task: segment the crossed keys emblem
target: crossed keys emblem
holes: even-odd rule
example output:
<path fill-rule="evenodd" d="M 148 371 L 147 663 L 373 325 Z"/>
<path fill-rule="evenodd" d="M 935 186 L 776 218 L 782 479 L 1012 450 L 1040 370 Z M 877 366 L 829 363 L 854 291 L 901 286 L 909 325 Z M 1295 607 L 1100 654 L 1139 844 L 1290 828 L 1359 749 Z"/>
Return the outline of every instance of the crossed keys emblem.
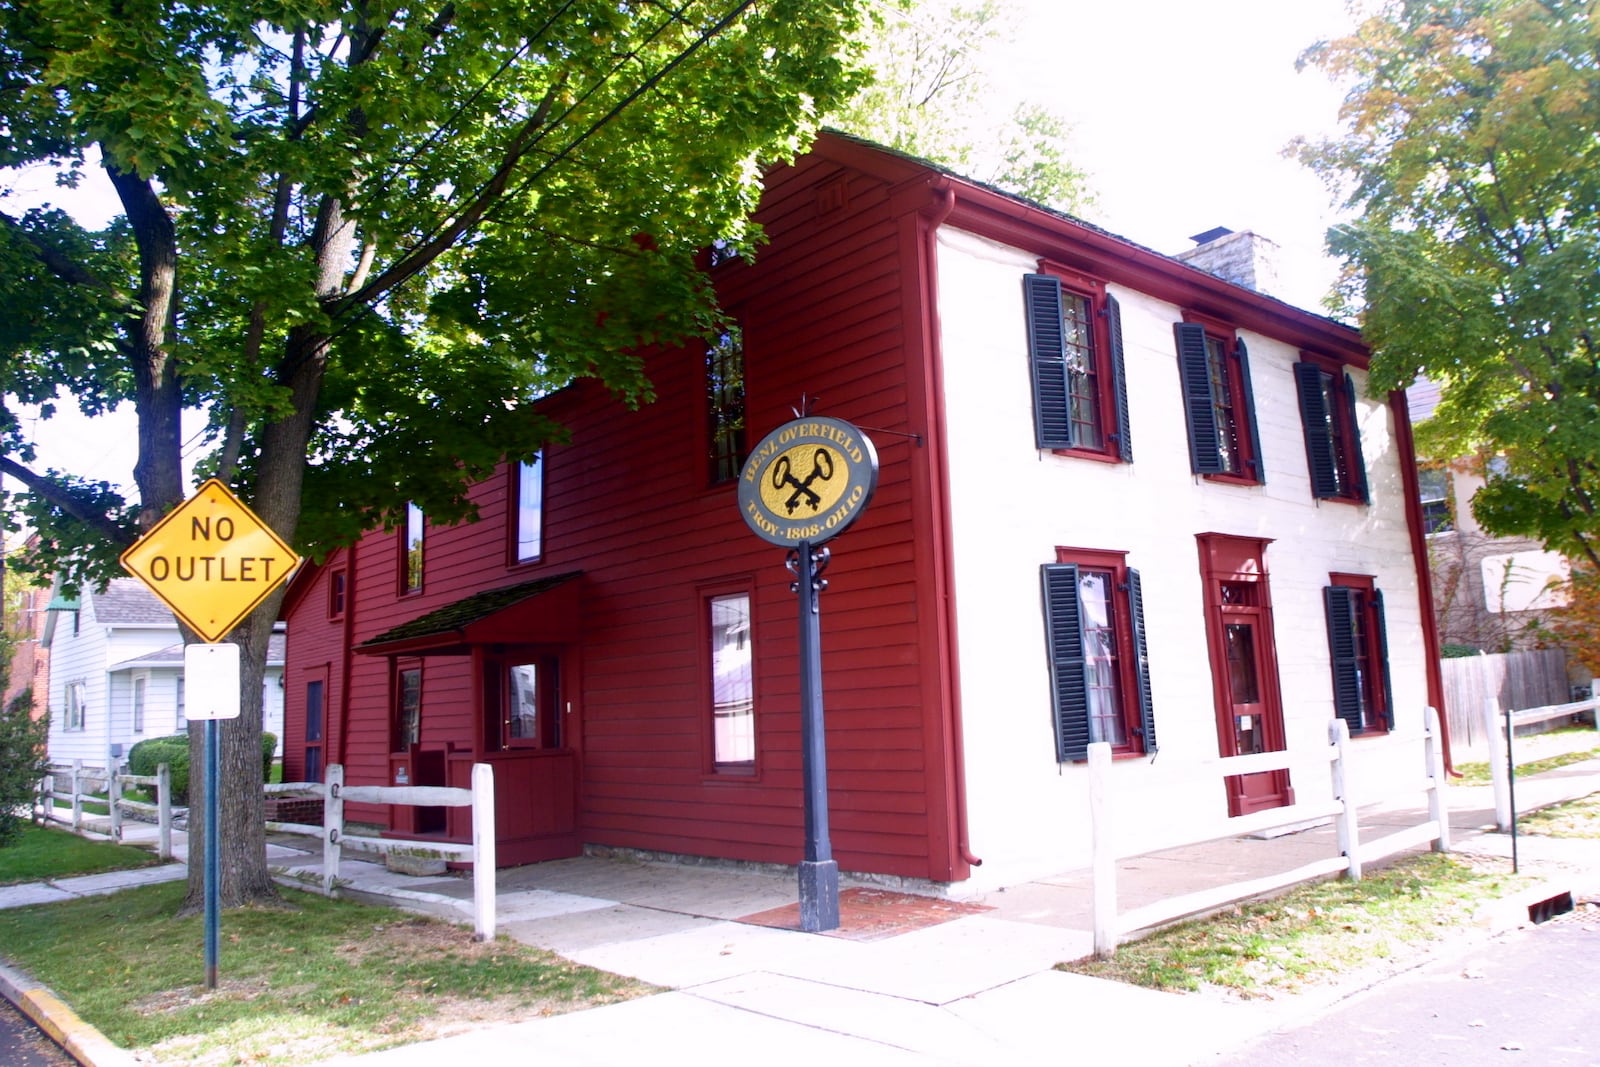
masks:
<path fill-rule="evenodd" d="M 773 488 L 780 490 L 787 486 L 793 486 L 794 490 L 784 503 L 787 514 L 793 514 L 803 498 L 814 513 L 820 505 L 821 497 L 810 488 L 813 482 L 830 480 L 834 472 L 834 462 L 830 453 L 825 448 L 817 448 L 813 455 L 811 472 L 803 480 L 796 478 L 787 455 L 782 456 L 774 463 L 771 477 Z"/>

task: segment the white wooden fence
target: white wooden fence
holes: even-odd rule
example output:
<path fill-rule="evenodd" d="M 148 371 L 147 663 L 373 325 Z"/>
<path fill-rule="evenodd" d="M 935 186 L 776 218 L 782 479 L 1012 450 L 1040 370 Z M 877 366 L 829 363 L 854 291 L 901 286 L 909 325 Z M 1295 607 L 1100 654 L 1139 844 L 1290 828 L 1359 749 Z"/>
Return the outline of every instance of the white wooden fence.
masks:
<path fill-rule="evenodd" d="M 1503 832 L 1510 832 L 1515 814 L 1512 805 L 1512 769 L 1507 758 L 1508 744 L 1514 761 L 1516 756 L 1514 739 L 1508 739 L 1506 732 L 1506 715 L 1497 698 L 1488 697 L 1483 700 L 1480 726 L 1489 742 L 1488 760 L 1494 791 L 1497 827 Z M 1510 711 L 1510 727 L 1514 735 L 1516 727 L 1570 717 L 1587 711 L 1595 713 L 1596 730 L 1600 732 L 1600 697 L 1589 700 Z"/>
<path fill-rule="evenodd" d="M 69 824 L 76 833 L 84 828 L 84 800 L 107 805 L 111 839 L 120 842 L 123 838 L 123 810 L 127 809 L 155 816 L 158 827 L 158 857 L 164 861 L 172 859 L 172 795 L 170 769 L 166 763 L 158 764 L 157 775 L 145 776 L 108 772 L 104 766 L 85 766 L 81 759 L 68 764 L 51 764 L 38 789 L 36 800 L 36 816 L 42 821 Z M 156 791 L 156 804 L 151 804 L 124 796 L 122 790 L 127 785 L 150 787 Z M 70 816 L 64 819 L 56 810 L 56 782 L 63 778 L 67 780 Z"/>
<path fill-rule="evenodd" d="M 475 940 L 492 940 L 496 932 L 495 889 L 496 852 L 493 772 L 490 764 L 473 764 L 471 788 L 408 786 L 345 786 L 343 765 L 328 766 L 325 783 L 287 783 L 266 785 L 267 793 L 296 793 L 323 797 L 323 826 L 320 830 L 303 824 L 267 822 L 268 830 L 323 837 L 323 891 L 331 895 L 338 892 L 341 855 L 344 847 L 381 853 L 398 852 L 430 858 L 469 860 L 473 866 Z M 344 807 L 345 801 L 391 805 L 472 807 L 472 843 L 462 844 L 425 839 L 379 838 L 345 834 Z"/>
<path fill-rule="evenodd" d="M 1336 823 L 1338 854 L 1281 873 L 1178 896 L 1118 914 L 1116 864 L 1119 857 L 1111 826 L 1114 807 L 1108 796 L 1112 746 L 1102 742 L 1088 746 L 1089 802 L 1092 837 L 1093 931 L 1095 955 L 1108 958 L 1126 934 L 1334 873 L 1359 880 L 1363 865 L 1424 843 L 1441 852 L 1450 850 L 1443 755 L 1437 709 L 1424 709 L 1423 749 L 1424 765 L 1416 782 L 1394 783 L 1393 795 L 1426 793 L 1429 819 L 1417 825 L 1362 843 L 1354 800 L 1347 786 L 1350 753 L 1348 729 L 1341 719 L 1330 722 L 1328 747 L 1322 752 L 1330 766 L 1330 799 L 1321 803 L 1306 802 L 1228 820 L 1225 837 L 1331 819 Z M 1176 773 L 1192 773 L 1197 790 L 1230 776 L 1286 769 L 1305 762 L 1305 752 L 1271 752 L 1199 762 Z M 1416 746 L 1418 736 L 1392 736 L 1363 740 L 1361 748 Z"/>

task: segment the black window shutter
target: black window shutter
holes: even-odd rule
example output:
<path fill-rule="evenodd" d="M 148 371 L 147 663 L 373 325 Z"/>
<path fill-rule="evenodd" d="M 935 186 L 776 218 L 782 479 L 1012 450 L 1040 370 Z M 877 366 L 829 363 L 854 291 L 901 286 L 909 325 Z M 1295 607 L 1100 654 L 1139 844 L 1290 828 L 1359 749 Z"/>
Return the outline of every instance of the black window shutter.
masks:
<path fill-rule="evenodd" d="M 1144 752 L 1153 755 L 1157 752 L 1158 744 L 1155 732 L 1145 620 L 1142 601 L 1142 585 L 1139 572 L 1131 567 L 1127 572 L 1129 609 L 1134 646 L 1133 650 L 1136 673 Z"/>
<path fill-rule="evenodd" d="M 1108 294 L 1105 301 L 1108 329 L 1115 408 L 1117 446 L 1120 459 L 1130 464 L 1133 460 L 1130 430 L 1130 414 L 1128 401 L 1120 305 L 1116 298 Z"/>
<path fill-rule="evenodd" d="M 1323 398 L 1320 368 L 1311 363 L 1297 362 L 1293 366 L 1306 446 L 1309 473 L 1314 497 L 1321 499 L 1336 496 L 1339 488 L 1336 461 L 1330 427 L 1329 413 Z"/>
<path fill-rule="evenodd" d="M 1265 466 L 1261 451 L 1261 442 L 1252 387 L 1248 353 L 1247 347 L 1242 339 L 1236 339 L 1235 353 L 1247 418 L 1247 423 L 1250 440 L 1249 445 L 1252 458 L 1250 460 L 1251 472 L 1257 483 L 1265 484 Z"/>
<path fill-rule="evenodd" d="M 1079 568 L 1073 564 L 1046 564 L 1041 567 L 1047 643 L 1050 664 L 1053 716 L 1057 762 L 1086 760 L 1089 740 L 1086 663 L 1083 651 L 1082 620 L 1079 601 Z"/>
<path fill-rule="evenodd" d="M 1033 400 L 1037 447 L 1043 450 L 1072 447 L 1060 281 L 1051 275 L 1030 274 L 1024 276 L 1025 310 L 1030 362 L 1033 381 Z"/>
<path fill-rule="evenodd" d="M 1362 730 L 1360 682 L 1358 673 L 1353 589 L 1341 586 L 1325 586 L 1324 594 L 1333 677 L 1334 713 L 1344 721 L 1352 735 Z"/>
<path fill-rule="evenodd" d="M 1345 397 L 1348 413 L 1350 435 L 1348 457 L 1351 468 L 1349 473 L 1354 485 L 1355 491 L 1363 503 L 1370 503 L 1366 470 L 1360 439 L 1357 402 L 1355 385 L 1350 375 L 1344 375 Z"/>
<path fill-rule="evenodd" d="M 1378 647 L 1377 652 L 1383 691 L 1384 706 L 1383 711 L 1386 727 L 1390 731 L 1394 731 L 1394 708 L 1387 636 L 1386 618 L 1382 591 L 1374 590 L 1372 594 L 1373 612 L 1373 624 Z"/>
<path fill-rule="evenodd" d="M 1186 413 L 1192 471 L 1197 474 L 1221 473 L 1225 470 L 1219 448 L 1214 403 L 1207 360 L 1204 327 L 1193 323 L 1175 323 L 1174 327 Z"/>

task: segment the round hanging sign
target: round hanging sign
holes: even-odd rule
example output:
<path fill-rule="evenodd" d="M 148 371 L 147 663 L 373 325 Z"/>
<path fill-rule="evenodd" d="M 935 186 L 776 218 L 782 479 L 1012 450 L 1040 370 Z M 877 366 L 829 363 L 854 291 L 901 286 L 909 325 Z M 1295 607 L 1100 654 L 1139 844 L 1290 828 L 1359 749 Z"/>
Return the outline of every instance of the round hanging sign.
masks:
<path fill-rule="evenodd" d="M 785 547 L 823 543 L 846 529 L 864 510 L 875 489 L 879 464 L 874 446 L 855 426 L 841 420 L 813 416 L 792 421 L 772 431 L 755 447 L 742 468 L 738 492 L 739 509 L 750 528 L 765 541 Z"/>

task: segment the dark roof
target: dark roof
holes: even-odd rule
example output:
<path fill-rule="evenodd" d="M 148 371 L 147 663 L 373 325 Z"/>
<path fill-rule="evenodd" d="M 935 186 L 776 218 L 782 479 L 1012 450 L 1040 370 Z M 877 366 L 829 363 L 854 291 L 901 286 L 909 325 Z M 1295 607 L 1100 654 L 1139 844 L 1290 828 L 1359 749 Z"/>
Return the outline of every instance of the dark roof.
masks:
<path fill-rule="evenodd" d="M 135 667 L 176 665 L 181 666 L 184 659 L 184 644 L 178 643 L 159 650 L 134 657 L 111 666 L 110 670 L 114 671 Z M 284 665 L 286 648 L 286 633 L 276 632 L 270 636 L 267 665 L 271 667 Z"/>
<path fill-rule="evenodd" d="M 176 628 L 177 622 L 173 614 L 143 582 L 134 578 L 118 578 L 111 580 L 105 590 L 91 593 L 96 623 L 116 625 L 169 625 Z"/>
<path fill-rule="evenodd" d="M 472 643 L 473 637 L 468 631 L 527 601 L 573 582 L 583 572 L 571 572 L 473 594 L 404 623 L 357 645 L 359 651 L 376 652 L 429 649 L 459 651 L 463 644 Z M 577 619 L 572 618 L 564 621 L 576 628 Z M 507 640 L 506 635 L 496 635 L 494 640 Z"/>

